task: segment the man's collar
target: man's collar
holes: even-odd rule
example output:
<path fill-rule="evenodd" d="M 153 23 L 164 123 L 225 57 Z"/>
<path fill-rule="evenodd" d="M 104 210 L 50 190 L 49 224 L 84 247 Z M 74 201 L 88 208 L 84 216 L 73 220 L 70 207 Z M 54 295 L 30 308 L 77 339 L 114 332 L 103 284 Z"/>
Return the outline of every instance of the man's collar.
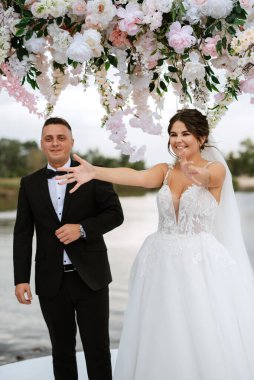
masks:
<path fill-rule="evenodd" d="M 70 167 L 71 165 L 71 158 L 69 158 L 67 162 L 63 165 L 61 166 L 66 167 Z M 55 171 L 58 170 L 53 167 L 48 163 L 47 164 L 47 168 Z"/>

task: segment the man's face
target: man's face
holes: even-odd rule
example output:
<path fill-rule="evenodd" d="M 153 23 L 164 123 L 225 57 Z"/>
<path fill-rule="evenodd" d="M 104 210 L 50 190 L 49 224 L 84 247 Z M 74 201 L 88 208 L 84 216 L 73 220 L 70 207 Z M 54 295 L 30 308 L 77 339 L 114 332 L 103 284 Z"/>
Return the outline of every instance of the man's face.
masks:
<path fill-rule="evenodd" d="M 45 155 L 49 163 L 52 167 L 57 168 L 65 164 L 69 160 L 71 150 L 73 146 L 74 141 L 72 137 L 71 131 L 65 126 L 61 124 L 49 124 L 43 128 L 42 132 L 41 141 L 41 148 Z"/>

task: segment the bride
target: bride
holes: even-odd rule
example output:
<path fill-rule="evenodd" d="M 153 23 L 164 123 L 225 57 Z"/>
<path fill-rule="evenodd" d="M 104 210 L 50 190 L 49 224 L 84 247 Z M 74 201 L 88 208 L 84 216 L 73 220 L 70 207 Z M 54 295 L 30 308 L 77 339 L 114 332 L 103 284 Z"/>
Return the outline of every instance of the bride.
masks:
<path fill-rule="evenodd" d="M 199 111 L 191 109 L 183 109 L 171 118 L 168 129 L 170 148 L 178 158 L 174 166 L 159 164 L 147 170 L 137 171 L 127 168 L 103 168 L 94 166 L 76 156 L 76 160 L 80 162 L 80 167 L 67 168 L 70 174 L 62 176 L 64 183 L 75 183 L 71 193 L 84 183 L 93 179 L 99 179 L 115 183 L 152 188 L 159 188 L 157 199 L 159 217 L 158 230 L 146 238 L 135 260 L 130 277 L 129 298 L 114 376 L 114 380 L 254 380 L 254 295 L 253 274 L 242 239 L 240 223 L 229 170 L 222 156 L 216 148 L 210 145 L 208 120 Z"/>

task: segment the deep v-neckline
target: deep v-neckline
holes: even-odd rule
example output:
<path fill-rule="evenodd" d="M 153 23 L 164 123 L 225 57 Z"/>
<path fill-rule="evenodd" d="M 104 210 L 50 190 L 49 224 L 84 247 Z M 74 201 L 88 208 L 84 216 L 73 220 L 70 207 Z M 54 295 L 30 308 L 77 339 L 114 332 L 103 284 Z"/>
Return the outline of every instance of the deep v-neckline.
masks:
<path fill-rule="evenodd" d="M 186 188 L 181 194 L 181 196 L 177 199 L 179 199 L 178 206 L 178 210 L 175 209 L 174 204 L 173 198 L 173 194 L 169 185 L 167 184 L 169 183 L 164 183 L 164 186 L 166 186 L 169 194 L 170 196 L 169 200 L 171 201 L 173 210 L 174 212 L 175 221 L 176 225 L 178 225 L 179 217 L 181 206 L 182 200 L 186 194 L 187 194 L 194 188 L 200 188 L 200 187 L 193 183 Z M 212 200 L 212 202 L 213 200 L 218 207 L 219 203 L 207 188 L 201 188 L 203 189 L 207 192 Z"/>
<path fill-rule="evenodd" d="M 178 224 L 179 217 L 181 205 L 182 199 L 185 195 L 185 194 L 189 192 L 192 188 L 197 187 L 197 185 L 193 184 L 190 185 L 183 191 L 178 199 L 178 209 L 176 210 L 174 203 L 173 196 L 173 192 L 172 192 L 170 187 L 167 182 L 165 185 L 167 188 L 170 195 L 170 198 L 174 212 L 175 220 L 176 224 Z"/>

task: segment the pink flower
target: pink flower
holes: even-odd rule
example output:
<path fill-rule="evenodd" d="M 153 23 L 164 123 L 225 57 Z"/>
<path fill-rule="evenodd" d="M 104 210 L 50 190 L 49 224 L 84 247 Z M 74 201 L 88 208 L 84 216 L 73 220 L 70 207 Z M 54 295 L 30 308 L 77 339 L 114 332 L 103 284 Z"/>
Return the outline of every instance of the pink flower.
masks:
<path fill-rule="evenodd" d="M 190 47 L 196 42 L 196 38 L 195 37 L 191 35 L 193 31 L 192 27 L 186 25 L 182 27 L 181 26 L 180 22 L 176 21 L 178 22 L 175 22 L 171 25 L 170 30 L 168 34 L 168 40 L 169 46 L 173 48 L 177 53 L 183 53 L 185 49 Z"/>
<path fill-rule="evenodd" d="M 252 0 L 240 0 L 240 3 L 241 7 L 246 8 L 247 8 L 247 9 L 252 7 L 254 5 L 254 1 Z"/>
<path fill-rule="evenodd" d="M 83 0 L 77 0 L 73 3 L 72 4 L 72 10 L 73 14 L 80 16 L 83 16 L 86 12 L 86 2 Z"/>
<path fill-rule="evenodd" d="M 250 103 L 253 105 L 254 105 L 254 97 L 251 97 Z"/>
<path fill-rule="evenodd" d="M 4 76 L 0 76 L 0 91 L 4 88 L 6 89 L 9 95 L 15 98 L 17 102 L 20 102 L 23 106 L 28 108 L 29 112 L 34 114 L 41 118 L 42 114 L 38 112 L 37 107 L 37 101 L 34 95 L 34 94 L 29 93 L 20 83 L 18 77 L 15 76 L 10 70 L 7 64 L 2 64 L 0 67 L 6 78 L 4 81 Z"/>
<path fill-rule="evenodd" d="M 208 1 L 206 0 L 192 0 L 193 5 L 199 6 L 203 5 Z"/>
<path fill-rule="evenodd" d="M 119 7 L 117 11 L 117 16 L 122 19 L 119 22 L 119 29 L 124 32 L 127 32 L 128 35 L 132 36 L 136 35 L 140 28 L 139 29 L 139 24 L 140 24 L 143 18 L 143 13 L 140 9 L 139 5 L 137 4 L 132 3 L 128 3 L 126 7 L 127 8 Z"/>
<path fill-rule="evenodd" d="M 216 50 L 216 46 L 217 42 L 222 38 L 218 35 L 214 36 L 216 37 L 209 37 L 205 39 L 204 44 L 202 47 L 202 51 L 205 55 L 213 57 L 217 57 L 218 55 L 217 51 Z"/>
<path fill-rule="evenodd" d="M 131 45 L 130 42 L 127 37 L 128 36 L 126 32 L 121 31 L 117 25 L 115 29 L 110 33 L 109 37 L 109 41 L 111 41 L 113 45 L 113 46 L 121 48 L 128 47 Z"/>
<path fill-rule="evenodd" d="M 240 88 L 243 93 L 247 93 L 254 94 L 254 76 L 252 77 L 250 77 L 244 81 L 241 81 L 240 86 Z"/>
<path fill-rule="evenodd" d="M 218 93 L 214 95 L 214 98 L 217 103 L 218 103 L 224 100 L 225 96 L 225 93 Z"/>

